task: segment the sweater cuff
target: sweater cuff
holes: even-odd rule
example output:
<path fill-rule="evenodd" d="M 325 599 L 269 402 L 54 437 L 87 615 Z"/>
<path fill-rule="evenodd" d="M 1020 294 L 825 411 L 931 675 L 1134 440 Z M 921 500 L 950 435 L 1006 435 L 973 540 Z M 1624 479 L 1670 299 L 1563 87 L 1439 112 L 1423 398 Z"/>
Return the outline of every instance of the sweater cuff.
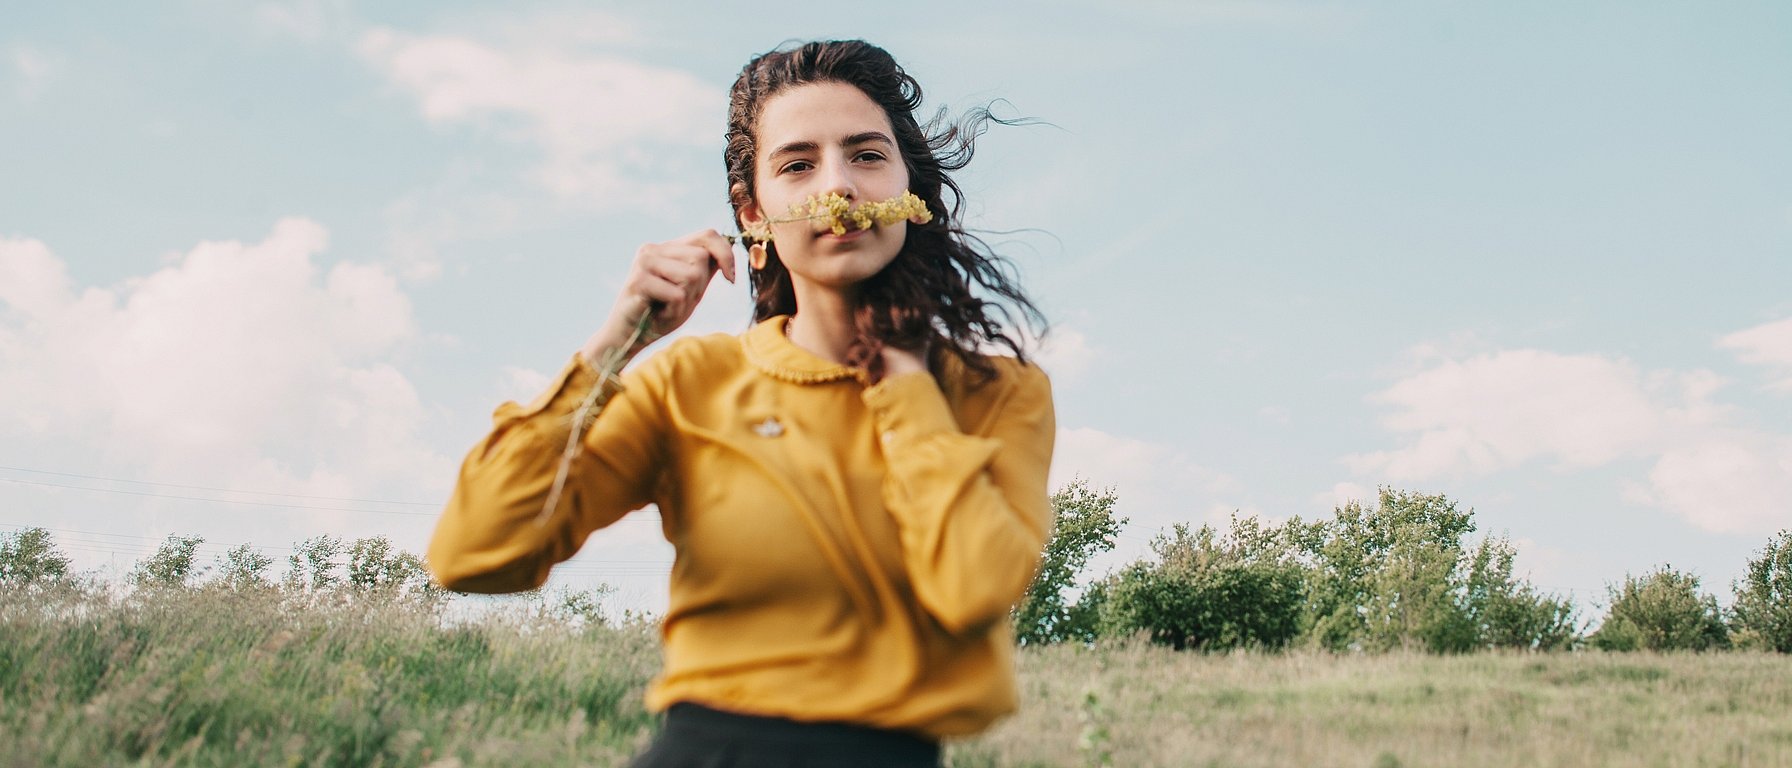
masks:
<path fill-rule="evenodd" d="M 943 393 L 931 373 L 919 371 L 888 378 L 864 390 L 862 400 L 871 411 L 882 443 L 886 448 L 911 442 L 937 433 L 959 433 L 960 429 Z"/>
<path fill-rule="evenodd" d="M 543 413 L 571 416 L 578 408 L 593 386 L 598 385 L 598 373 L 582 354 L 575 354 L 549 387 L 523 410 L 521 415 L 525 418 L 533 417 Z M 600 394 L 599 403 L 605 402 L 621 389 L 619 380 L 613 377 L 610 381 L 604 383 L 608 392 Z"/>

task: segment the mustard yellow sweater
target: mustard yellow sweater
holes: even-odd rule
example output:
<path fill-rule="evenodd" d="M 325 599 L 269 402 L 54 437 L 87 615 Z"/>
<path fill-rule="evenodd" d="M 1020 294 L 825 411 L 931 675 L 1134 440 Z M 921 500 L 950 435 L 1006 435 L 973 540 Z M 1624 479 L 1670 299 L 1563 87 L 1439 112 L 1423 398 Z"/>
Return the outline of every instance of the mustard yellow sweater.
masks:
<path fill-rule="evenodd" d="M 496 411 L 494 431 L 471 450 L 428 550 L 429 568 L 450 589 L 479 592 L 520 591 L 542 585 L 551 566 L 574 555 L 589 534 L 648 504 L 657 504 L 675 555 L 663 631 L 665 664 L 646 695 L 651 710 L 684 700 L 738 712 L 814 721 L 846 721 L 943 737 L 979 732 L 1017 704 L 1008 613 L 1034 572 L 1052 521 L 1046 482 L 1055 429 L 1049 382 L 1041 370 L 996 357 L 999 379 L 973 389 L 956 363 L 940 377 L 914 372 L 869 385 L 862 371 L 821 359 L 789 342 L 780 316 L 741 334 L 682 339 L 625 374 L 591 427 L 555 515 L 536 523 L 569 434 L 571 413 L 597 376 L 575 359 L 552 388 L 528 407 L 507 402 Z"/>

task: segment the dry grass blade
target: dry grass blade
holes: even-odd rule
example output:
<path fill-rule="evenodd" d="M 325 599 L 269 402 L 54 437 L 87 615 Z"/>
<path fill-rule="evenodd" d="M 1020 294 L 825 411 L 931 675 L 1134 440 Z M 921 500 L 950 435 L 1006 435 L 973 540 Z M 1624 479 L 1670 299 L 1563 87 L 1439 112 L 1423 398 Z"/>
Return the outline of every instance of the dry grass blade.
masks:
<path fill-rule="evenodd" d="M 627 359 L 628 352 L 648 336 L 655 307 L 650 305 L 641 314 L 628 341 L 621 346 L 608 349 L 599 363 L 597 381 L 581 402 L 573 417 L 567 443 L 558 464 L 555 478 L 536 522 L 538 526 L 544 525 L 556 509 L 569 475 L 572 461 L 577 455 L 582 437 L 603 406 L 599 401 L 607 383 L 617 380 L 620 369 Z"/>

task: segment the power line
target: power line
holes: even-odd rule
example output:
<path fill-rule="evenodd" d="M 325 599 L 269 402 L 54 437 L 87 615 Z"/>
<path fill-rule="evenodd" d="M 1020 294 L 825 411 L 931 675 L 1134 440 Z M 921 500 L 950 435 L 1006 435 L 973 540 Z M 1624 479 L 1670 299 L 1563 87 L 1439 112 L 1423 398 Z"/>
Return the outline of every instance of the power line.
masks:
<path fill-rule="evenodd" d="M 273 502 L 226 499 L 104 488 L 43 482 L 10 478 L 0 478 L 0 482 L 34 486 L 58 488 L 123 495 L 228 504 L 233 504 L 291 509 L 355 512 L 427 517 L 436 517 L 437 513 L 310 505 Z"/>
<path fill-rule="evenodd" d="M 0 466 L 0 470 L 92 480 L 140 485 L 231 493 L 333 501 L 340 501 L 419 506 L 440 507 L 437 503 L 326 496 L 245 490 L 207 486 L 145 481 L 16 467 Z"/>
<path fill-rule="evenodd" d="M 290 509 L 353 512 L 434 518 L 440 515 L 436 512 L 420 512 L 349 507 L 309 505 L 262 501 L 215 498 L 119 489 L 103 488 L 0 477 L 0 482 L 23 485 L 143 497 Z M 616 522 L 659 522 L 658 514 L 632 513 L 621 518 Z M 376 502 L 385 503 L 420 504 L 415 502 Z M 257 492 L 229 491 L 237 493 L 253 493 Z M 325 499 L 332 497 L 300 497 Z M 292 494 L 269 494 L 292 496 Z"/>
<path fill-rule="evenodd" d="M 107 533 L 16 523 L 0 523 L 0 527 L 17 531 L 29 528 L 39 528 L 58 535 L 58 543 L 69 548 L 87 551 L 102 551 L 117 554 L 141 553 L 154 551 L 167 541 L 166 537 L 161 538 L 119 533 Z M 224 554 L 237 547 L 207 540 L 202 535 L 202 542 L 197 547 L 198 551 L 215 554 Z M 250 544 L 250 548 L 263 552 L 287 552 L 290 548 L 277 546 L 259 546 Z M 105 539 L 125 539 L 128 541 L 109 541 Z"/>
<path fill-rule="evenodd" d="M 123 542 L 82 542 L 91 545 L 101 545 L 154 549 L 167 539 L 118 533 L 107 533 L 15 523 L 0 523 L 0 527 L 21 530 L 27 528 L 40 528 L 53 533 L 87 536 L 134 539 L 137 543 Z M 605 563 L 632 564 L 664 564 L 665 561 L 654 559 L 608 559 L 600 562 Z M 202 550 L 226 550 L 235 548 L 224 544 L 207 540 L 198 546 Z M 284 548 L 276 546 L 252 546 L 256 550 L 284 550 Z M 576 567 L 586 564 L 568 561 Z"/>
<path fill-rule="evenodd" d="M 58 546 L 64 549 L 90 553 L 138 557 L 155 551 L 165 539 L 127 534 L 105 533 L 11 523 L 0 523 L 0 527 L 21 530 L 34 527 L 65 536 L 58 536 Z M 657 559 L 611 559 L 580 561 L 575 558 L 556 565 L 553 571 L 565 575 L 601 576 L 664 575 L 670 572 L 670 562 Z M 201 542 L 195 549 L 202 554 L 223 555 L 236 548 L 222 543 Z M 252 549 L 262 552 L 286 553 L 293 550 L 283 547 L 250 545 Z M 84 540 L 75 536 L 111 537 L 136 540 L 124 542 Z"/>

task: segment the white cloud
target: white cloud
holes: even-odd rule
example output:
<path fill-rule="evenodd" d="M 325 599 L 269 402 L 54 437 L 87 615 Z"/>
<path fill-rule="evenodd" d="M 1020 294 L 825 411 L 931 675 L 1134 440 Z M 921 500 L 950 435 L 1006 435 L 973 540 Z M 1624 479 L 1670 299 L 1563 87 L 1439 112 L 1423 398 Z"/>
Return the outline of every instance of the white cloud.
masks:
<path fill-rule="evenodd" d="M 1711 372 L 1642 371 L 1627 360 L 1596 355 L 1564 355 L 1534 350 L 1512 350 L 1481 355 L 1462 361 L 1446 360 L 1405 377 L 1371 399 L 1390 407 L 1382 425 L 1405 439 L 1400 448 L 1343 457 L 1355 476 L 1398 484 L 1459 474 L 1486 474 L 1512 469 L 1533 461 L 1548 461 L 1560 472 L 1599 467 L 1627 457 L 1653 462 L 1647 482 L 1633 481 L 1624 494 L 1628 501 L 1665 508 L 1703 529 L 1722 532 L 1765 532 L 1792 524 L 1792 437 L 1772 434 L 1751 425 L 1737 426 L 1735 409 L 1712 400 L 1725 381 Z M 1776 338 L 1770 334 L 1754 334 L 1743 339 Z"/>
<path fill-rule="evenodd" d="M 1446 361 L 1402 379 L 1371 399 L 1393 408 L 1381 421 L 1386 428 L 1409 437 L 1406 447 L 1346 457 L 1346 462 L 1357 475 L 1374 475 L 1396 483 L 1464 472 L 1483 474 L 1511 468 L 1536 459 L 1552 460 L 1559 470 L 1602 465 L 1620 457 L 1648 454 L 1667 434 L 1681 427 L 1710 422 L 1720 411 L 1707 398 L 1721 382 L 1712 373 L 1644 373 L 1628 361 L 1596 355 L 1565 355 L 1535 350 L 1512 350 L 1478 356 L 1464 361 Z"/>
<path fill-rule="evenodd" d="M 1313 505 L 1327 514 L 1353 501 L 1371 505 L 1378 503 L 1379 491 L 1351 482 L 1339 482 L 1328 491 L 1317 494 L 1313 497 Z"/>
<path fill-rule="evenodd" d="M 1086 371 L 1094 361 L 1097 354 L 1085 333 L 1067 325 L 1055 324 L 1042 340 L 1028 334 L 1023 334 L 1022 344 L 1033 352 L 1031 359 L 1055 379 L 1068 380 L 1076 378 Z"/>
<path fill-rule="evenodd" d="M 0 239 L 0 398 L 11 405 L 0 417 L 0 428 L 46 445 L 71 447 L 149 477 L 310 494 L 398 493 L 413 498 L 446 485 L 453 464 L 427 447 L 418 435 L 426 412 L 412 384 L 390 361 L 416 333 L 409 300 L 382 268 L 344 262 L 325 267 L 314 258 L 328 246 L 325 229 L 305 219 L 284 219 L 260 243 L 204 242 L 154 272 L 109 288 L 74 289 L 63 263 L 42 242 Z"/>
<path fill-rule="evenodd" d="M 1736 351 L 1738 359 L 1746 363 L 1766 367 L 1782 378 L 1770 385 L 1773 389 L 1792 392 L 1792 318 L 1786 318 L 1726 335 L 1717 341 L 1720 347 Z"/>
<path fill-rule="evenodd" d="M 254 19 L 267 29 L 308 42 L 321 42 L 344 35 L 356 25 L 348 0 L 276 0 L 259 4 L 254 11 Z"/>
<path fill-rule="evenodd" d="M 386 247 L 391 262 L 401 276 L 410 280 L 433 279 L 441 274 L 443 267 L 439 249 L 444 245 L 465 240 L 498 236 L 515 228 L 522 219 L 526 204 L 505 194 L 480 190 L 479 180 L 462 177 L 463 171 L 456 169 L 439 183 L 407 193 L 386 207 L 382 215 L 388 227 Z"/>
<path fill-rule="evenodd" d="M 491 34 L 493 38 L 510 47 L 530 46 L 559 48 L 580 47 L 597 45 L 612 48 L 642 47 L 643 43 L 653 40 L 652 33 L 632 19 L 616 14 L 598 10 L 568 8 L 521 15 L 511 12 L 468 17 L 478 32 Z"/>
<path fill-rule="evenodd" d="M 1232 510 L 1240 508 L 1230 497 L 1239 493 L 1238 483 L 1224 473 L 1202 466 L 1170 445 L 1125 437 L 1090 428 L 1059 428 L 1049 482 L 1055 489 L 1081 476 L 1097 488 L 1113 487 L 1119 499 L 1118 511 L 1130 519 L 1134 528 L 1152 532 L 1178 522 L 1201 522 L 1203 517 L 1223 520 Z"/>
<path fill-rule="evenodd" d="M 726 100 L 723 91 L 689 74 L 575 46 L 590 35 L 559 39 L 522 35 L 503 45 L 452 34 L 420 35 L 376 27 L 361 36 L 358 47 L 363 57 L 397 86 L 416 96 L 423 117 L 439 125 L 473 125 L 505 139 L 537 146 L 546 154 L 534 177 L 558 197 L 609 207 L 651 206 L 679 190 L 649 180 L 666 177 L 664 164 L 668 149 L 706 147 L 716 143 Z"/>
<path fill-rule="evenodd" d="M 1647 487 L 1632 487 L 1627 494 L 1629 500 L 1661 506 L 1689 518 L 1708 530 L 1730 533 L 1775 531 L 1792 526 L 1792 438 L 1741 430 L 1724 430 L 1672 448 L 1663 453 L 1650 472 Z"/>
<path fill-rule="evenodd" d="M 4 302 L 12 311 L 21 313 L 28 317 L 45 315 L 69 300 L 70 286 L 66 269 L 45 244 L 35 240 L 0 240 L 0 302 Z"/>
<path fill-rule="evenodd" d="M 464 128 L 522 149 L 531 170 L 517 174 L 505 153 L 482 150 L 450 159 L 441 179 L 402 196 L 386 208 L 390 264 L 406 280 L 430 280 L 443 272 L 440 248 L 453 243 L 513 232 L 566 210 L 688 210 L 693 191 L 685 179 L 715 178 L 703 172 L 715 154 L 725 100 L 723 91 L 675 69 L 647 65 L 624 55 L 654 38 L 632 19 L 614 13 L 574 9 L 439 14 L 430 33 L 371 25 L 357 13 L 351 0 L 269 0 L 254 7 L 251 20 L 263 33 L 340 47 L 364 61 L 396 89 L 416 99 L 421 115 L 436 127 Z"/>
<path fill-rule="evenodd" d="M 61 66 L 60 58 L 53 54 L 38 48 L 27 46 L 18 46 L 12 49 L 9 59 L 17 78 L 16 92 L 22 101 L 29 102 L 36 100 L 45 90 Z"/>
<path fill-rule="evenodd" d="M 1244 495 L 1240 484 L 1228 474 L 1202 465 L 1171 445 L 1126 437 L 1090 428 L 1059 428 L 1049 483 L 1054 490 L 1079 477 L 1096 489 L 1112 489 L 1117 497 L 1116 514 L 1128 519 L 1117 540 L 1115 549 L 1094 559 L 1086 572 L 1093 578 L 1138 559 L 1151 557 L 1150 541 L 1180 522 L 1195 527 L 1211 523 L 1223 529 L 1234 514 L 1240 517 L 1266 517 L 1255 507 L 1241 501 Z"/>
<path fill-rule="evenodd" d="M 1577 599 L 1583 603 L 1592 595 L 1576 594 L 1575 588 L 1562 586 L 1575 580 L 1574 573 L 1577 569 L 1585 566 L 1587 562 L 1585 555 L 1562 548 L 1550 546 L 1531 538 L 1520 537 L 1509 540 L 1516 551 L 1513 574 L 1524 579 L 1546 592 Z M 1488 531 L 1485 535 L 1507 535 L 1503 533 Z"/>
<path fill-rule="evenodd" d="M 499 386 L 500 399 L 505 400 L 526 403 L 531 401 L 543 392 L 554 381 L 549 373 L 530 368 L 513 366 L 505 366 L 502 370 L 502 376 Z"/>

